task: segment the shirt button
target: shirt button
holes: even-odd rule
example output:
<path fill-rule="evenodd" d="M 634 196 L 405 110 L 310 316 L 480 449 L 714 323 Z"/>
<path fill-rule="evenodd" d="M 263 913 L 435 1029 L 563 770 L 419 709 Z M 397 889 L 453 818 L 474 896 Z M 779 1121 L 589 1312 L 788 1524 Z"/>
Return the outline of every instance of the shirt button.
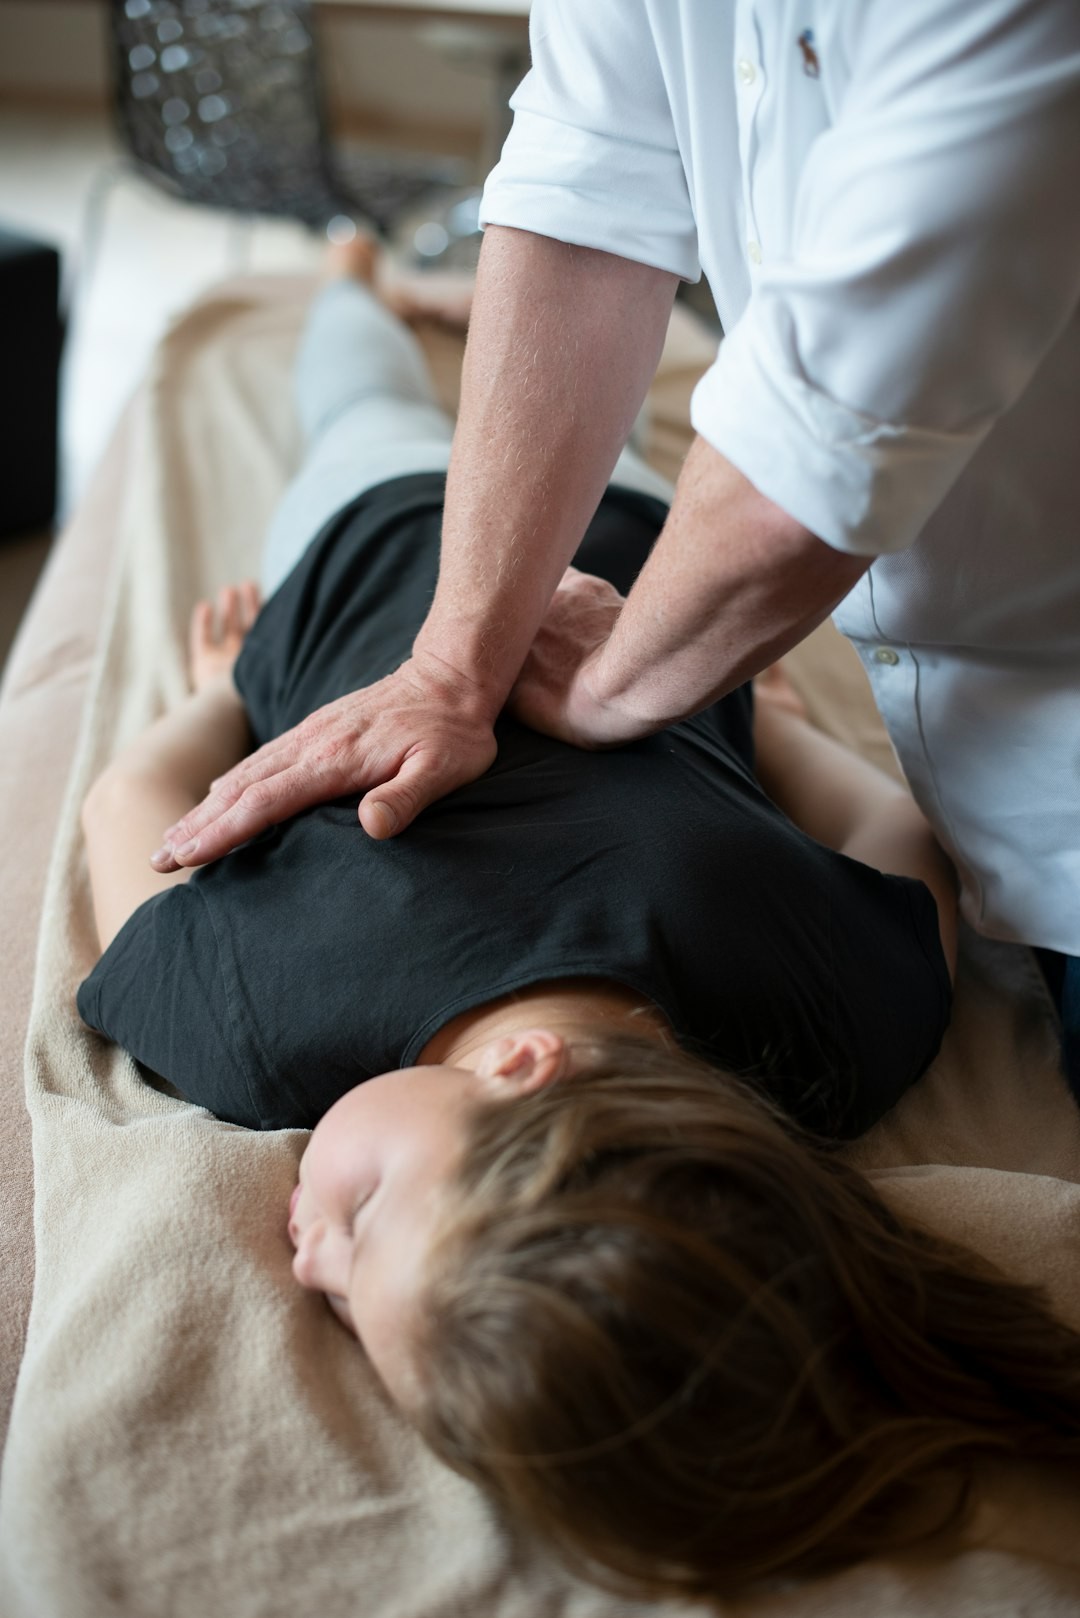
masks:
<path fill-rule="evenodd" d="M 762 261 L 762 250 L 760 244 L 755 240 L 751 239 L 747 244 L 747 251 L 750 261 L 756 265 L 760 265 Z"/>
<path fill-rule="evenodd" d="M 738 60 L 736 71 L 740 83 L 745 86 L 750 86 L 756 81 L 757 71 L 753 62 L 745 57 Z"/>
<path fill-rule="evenodd" d="M 873 653 L 874 661 L 881 665 L 896 666 L 899 662 L 899 656 L 892 648 L 884 646 L 878 646 Z"/>

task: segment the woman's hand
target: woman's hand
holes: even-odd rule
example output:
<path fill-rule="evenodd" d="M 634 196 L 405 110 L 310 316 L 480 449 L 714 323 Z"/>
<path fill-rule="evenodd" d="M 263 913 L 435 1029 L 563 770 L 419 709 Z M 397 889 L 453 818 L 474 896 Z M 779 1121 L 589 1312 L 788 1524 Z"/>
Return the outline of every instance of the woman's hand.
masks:
<path fill-rule="evenodd" d="M 214 680 L 231 674 L 246 637 L 253 625 L 260 609 L 261 597 L 258 584 L 250 579 L 239 584 L 221 587 L 216 602 L 202 599 L 193 610 L 189 628 L 189 672 L 192 689 L 198 693 Z"/>
<path fill-rule="evenodd" d="M 508 708 L 516 717 L 536 730 L 587 750 L 613 746 L 643 734 L 642 728 L 613 708 L 598 702 L 592 683 L 597 664 L 623 608 L 624 599 L 607 581 L 569 566 L 555 592 L 509 698 Z"/>
<path fill-rule="evenodd" d="M 216 782 L 201 803 L 165 832 L 162 846 L 151 858 L 159 873 L 210 863 L 269 827 L 313 805 L 353 792 L 364 793 L 358 810 L 361 827 L 373 838 L 383 839 L 403 831 L 428 804 L 483 774 L 497 754 L 492 727 L 494 716 L 482 692 L 457 671 L 430 655 L 419 655 L 373 686 L 351 693 L 314 712 L 298 726 L 255 751 Z"/>

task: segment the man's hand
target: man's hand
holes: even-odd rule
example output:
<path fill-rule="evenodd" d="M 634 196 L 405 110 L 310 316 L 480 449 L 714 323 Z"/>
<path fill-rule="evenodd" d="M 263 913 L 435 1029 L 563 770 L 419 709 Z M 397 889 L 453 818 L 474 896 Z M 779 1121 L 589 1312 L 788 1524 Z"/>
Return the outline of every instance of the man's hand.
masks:
<path fill-rule="evenodd" d="M 318 709 L 298 726 L 262 747 L 218 780 L 202 803 L 169 829 L 150 863 L 160 872 L 208 864 L 265 829 L 311 806 L 351 792 L 366 793 L 358 808 L 361 827 L 373 838 L 383 839 L 403 831 L 428 804 L 481 775 L 496 758 L 492 705 L 486 693 L 431 656 L 411 659 L 389 677 Z"/>
<path fill-rule="evenodd" d="M 513 715 L 540 732 L 585 749 L 597 749 L 622 743 L 644 733 L 633 721 L 597 701 L 591 689 L 590 677 L 624 606 L 624 599 L 607 581 L 569 566 L 551 601 L 508 701 Z"/>

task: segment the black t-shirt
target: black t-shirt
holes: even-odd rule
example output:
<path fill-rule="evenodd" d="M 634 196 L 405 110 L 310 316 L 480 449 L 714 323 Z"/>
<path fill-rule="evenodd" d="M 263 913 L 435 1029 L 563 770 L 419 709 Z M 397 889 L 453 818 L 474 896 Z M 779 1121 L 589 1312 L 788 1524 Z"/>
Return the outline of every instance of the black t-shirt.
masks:
<path fill-rule="evenodd" d="M 457 1013 L 529 984 L 584 975 L 623 984 L 661 1007 L 686 1047 L 748 1076 L 809 1126 L 836 1136 L 859 1134 L 891 1106 L 934 1057 L 947 1021 L 950 994 L 932 897 L 921 882 L 883 875 L 819 845 L 794 827 L 765 796 L 753 777 L 749 687 L 691 719 L 619 750 L 591 754 L 541 736 L 504 715 L 497 723 L 498 758 L 483 777 L 432 805 L 402 836 L 376 843 L 358 827 L 355 794 L 303 812 L 146 903 L 129 919 L 78 992 L 82 1018 L 223 1119 L 256 1128 L 311 1127 L 341 1094 L 368 1076 L 412 1063 L 434 1033 Z M 406 657 L 435 590 L 445 478 L 429 473 L 381 484 L 333 518 L 262 612 L 243 649 L 235 674 L 258 744 L 290 728 L 320 705 L 389 673 Z M 575 560 L 627 591 L 663 522 L 666 508 L 645 496 L 609 490 Z"/>

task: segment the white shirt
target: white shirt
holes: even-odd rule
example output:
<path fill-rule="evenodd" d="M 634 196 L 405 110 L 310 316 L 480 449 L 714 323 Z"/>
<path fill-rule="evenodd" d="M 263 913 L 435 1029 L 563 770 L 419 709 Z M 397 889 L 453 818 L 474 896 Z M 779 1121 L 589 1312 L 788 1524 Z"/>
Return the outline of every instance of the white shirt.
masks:
<path fill-rule="evenodd" d="M 663 267 L 691 280 L 706 271 L 727 337 L 691 401 L 693 426 L 769 497 L 835 548 L 880 558 L 835 616 L 860 651 L 909 782 L 962 872 L 964 914 L 982 932 L 1080 954 L 1080 132 L 1080 2 L 1067 0 L 533 0 L 532 69 L 514 96 L 515 124 L 486 188 L 480 217 Z"/>

